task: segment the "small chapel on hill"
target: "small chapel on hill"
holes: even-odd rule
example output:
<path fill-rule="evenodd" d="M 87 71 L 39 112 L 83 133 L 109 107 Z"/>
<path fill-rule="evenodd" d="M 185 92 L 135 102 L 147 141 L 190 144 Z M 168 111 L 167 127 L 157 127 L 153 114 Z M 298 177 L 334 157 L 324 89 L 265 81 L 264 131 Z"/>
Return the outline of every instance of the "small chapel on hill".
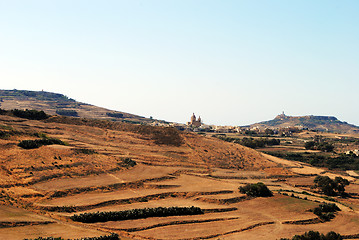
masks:
<path fill-rule="evenodd" d="M 196 117 L 194 113 L 193 114 L 191 118 L 191 121 L 186 124 L 188 125 L 192 125 L 190 126 L 198 127 L 202 125 L 202 121 L 200 115 L 197 120 Z"/>

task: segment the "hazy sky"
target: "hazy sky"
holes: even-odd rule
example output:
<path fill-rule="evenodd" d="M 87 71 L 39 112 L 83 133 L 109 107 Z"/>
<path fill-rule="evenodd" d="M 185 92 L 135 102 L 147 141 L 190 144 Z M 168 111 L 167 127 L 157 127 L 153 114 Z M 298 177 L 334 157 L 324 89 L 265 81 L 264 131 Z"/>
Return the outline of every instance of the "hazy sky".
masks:
<path fill-rule="evenodd" d="M 243 125 L 271 119 L 283 111 L 290 115 L 333 115 L 344 121 L 359 125 L 359 0 L 334 0 L 249 0 L 245 1 L 173 0 L 115 1 L 65 0 L 0 0 L 0 89 L 44 90 L 63 94 L 80 101 L 112 109 L 175 122 L 187 122 L 192 112 L 201 116 L 205 123 L 221 125 Z"/>

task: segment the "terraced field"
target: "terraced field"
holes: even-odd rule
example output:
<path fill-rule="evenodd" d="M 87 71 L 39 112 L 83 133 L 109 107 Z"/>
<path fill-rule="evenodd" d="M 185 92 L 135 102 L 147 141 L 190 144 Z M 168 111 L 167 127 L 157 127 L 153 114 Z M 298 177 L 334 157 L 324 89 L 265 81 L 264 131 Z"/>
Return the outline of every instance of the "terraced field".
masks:
<path fill-rule="evenodd" d="M 0 159 L 1 163 L 0 176 L 1 194 L 0 219 L 0 239 L 18 239 L 53 236 L 72 239 L 76 238 L 106 235 L 112 232 L 120 234 L 121 239 L 278 239 L 311 230 L 324 232 L 335 231 L 353 240 L 359 232 L 359 214 L 358 179 L 325 169 L 314 168 L 301 163 L 281 159 L 265 155 L 237 144 L 229 143 L 213 138 L 187 133 L 179 133 L 183 143 L 178 146 L 157 143 L 147 135 L 133 131 L 118 130 L 112 125 L 108 127 L 74 123 L 60 123 L 55 121 L 33 121 L 0 115 L 0 125 L 4 129 L 12 129 L 14 134 L 0 139 Z M 192 207 L 198 207 L 203 210 L 203 214 L 157 217 L 88 223 L 75 222 L 69 218 L 75 214 L 164 207 Z M 336 203 L 341 210 L 332 221 L 324 222 L 309 210 L 315 208 L 322 202 L 331 202 L 312 188 L 314 176 L 318 175 L 343 176 L 352 182 L 346 189 L 353 197 L 345 199 L 334 197 Z M 41 132 L 66 142 L 66 146 L 54 145 L 26 150 L 16 146 L 20 140 L 38 138 L 35 133 Z M 274 197 L 260 198 L 249 197 L 239 192 L 238 187 L 257 182 L 264 182 L 274 194 Z M 124 160 L 129 158 L 136 162 L 136 165 L 127 164 Z"/>

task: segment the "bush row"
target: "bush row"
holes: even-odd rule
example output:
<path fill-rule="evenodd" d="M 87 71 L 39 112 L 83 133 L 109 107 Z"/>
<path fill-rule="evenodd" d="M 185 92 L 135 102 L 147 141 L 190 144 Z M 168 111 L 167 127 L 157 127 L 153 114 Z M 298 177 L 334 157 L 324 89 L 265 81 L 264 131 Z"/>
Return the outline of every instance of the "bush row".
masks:
<path fill-rule="evenodd" d="M 25 109 L 27 110 L 23 110 L 13 109 L 15 110 L 11 110 L 11 112 L 14 116 L 18 117 L 23 118 L 34 120 L 41 120 L 49 118 L 49 114 L 48 116 L 44 111 L 31 110 Z"/>
<path fill-rule="evenodd" d="M 137 219 L 151 217 L 179 216 L 182 215 L 191 215 L 204 214 L 203 210 L 198 207 L 192 207 L 172 207 L 166 208 L 162 207 L 152 208 L 136 209 L 120 211 L 87 213 L 77 214 L 70 216 L 71 220 L 86 223 L 113 221 L 133 219 Z"/>
<path fill-rule="evenodd" d="M 326 235 L 320 233 L 316 231 L 310 231 L 300 235 L 295 235 L 291 240 L 342 240 L 343 238 L 341 235 L 332 231 L 327 233 Z M 289 238 L 281 238 L 281 240 L 290 240 Z"/>
<path fill-rule="evenodd" d="M 58 139 L 54 138 L 42 138 L 44 139 L 28 140 L 24 140 L 19 142 L 18 146 L 25 149 L 33 149 L 38 148 L 44 145 L 51 145 L 56 144 L 60 145 L 64 145 L 66 144 L 62 141 Z"/>
<path fill-rule="evenodd" d="M 120 239 L 118 235 L 119 234 L 111 233 L 113 234 L 103 236 L 95 237 L 88 237 L 77 239 L 72 239 L 75 240 L 118 240 Z M 38 237 L 40 238 L 31 239 L 34 240 L 66 240 L 61 237 Z M 29 239 L 24 239 L 27 240 L 31 240 Z M 69 238 L 68 240 L 70 240 Z"/>
<path fill-rule="evenodd" d="M 22 118 L 33 120 L 41 120 L 49 118 L 49 114 L 48 116 L 44 111 L 31 110 L 25 109 L 27 110 L 12 109 L 14 110 L 6 110 L 0 109 L 0 114 L 3 115 L 10 115 Z"/>

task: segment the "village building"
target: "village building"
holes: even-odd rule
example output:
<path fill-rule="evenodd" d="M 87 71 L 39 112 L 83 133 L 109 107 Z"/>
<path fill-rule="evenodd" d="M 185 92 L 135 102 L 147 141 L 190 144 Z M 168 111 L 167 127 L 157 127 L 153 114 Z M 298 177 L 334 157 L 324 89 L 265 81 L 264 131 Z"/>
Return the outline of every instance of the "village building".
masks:
<path fill-rule="evenodd" d="M 200 116 L 199 115 L 198 120 L 196 117 L 194 113 L 193 114 L 191 118 L 191 121 L 186 124 L 194 127 L 200 127 L 202 125 L 202 121 Z"/>

